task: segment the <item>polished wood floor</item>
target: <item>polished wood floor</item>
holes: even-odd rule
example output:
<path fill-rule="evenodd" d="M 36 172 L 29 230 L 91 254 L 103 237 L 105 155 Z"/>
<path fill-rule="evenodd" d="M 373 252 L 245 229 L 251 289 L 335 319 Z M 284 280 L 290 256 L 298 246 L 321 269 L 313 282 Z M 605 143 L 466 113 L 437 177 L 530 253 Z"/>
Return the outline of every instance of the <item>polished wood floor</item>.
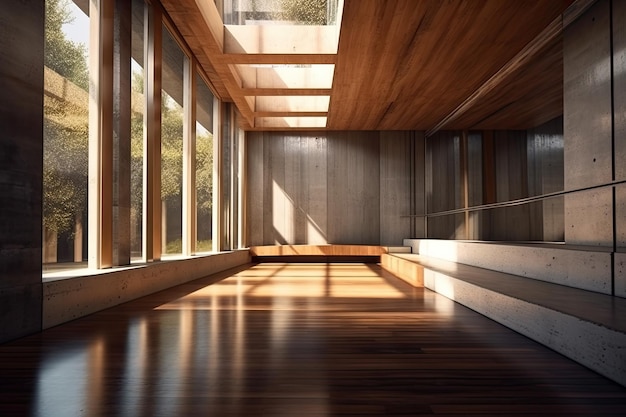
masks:
<path fill-rule="evenodd" d="M 380 266 L 359 264 L 272 264 L 258 265 L 173 288 L 7 344 L 0 345 L 0 416 L 127 416 L 131 417 L 154 416 L 495 416 L 522 415 L 551 416 L 626 416 L 626 389 L 500 325 L 429 290 L 415 289 L 381 271 Z"/>

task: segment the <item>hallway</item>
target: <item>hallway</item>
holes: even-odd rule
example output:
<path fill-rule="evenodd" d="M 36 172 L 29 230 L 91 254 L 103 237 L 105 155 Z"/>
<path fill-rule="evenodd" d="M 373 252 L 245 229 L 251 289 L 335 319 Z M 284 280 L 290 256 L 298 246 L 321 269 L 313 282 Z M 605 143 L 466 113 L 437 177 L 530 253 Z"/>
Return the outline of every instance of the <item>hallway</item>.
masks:
<path fill-rule="evenodd" d="M 504 416 L 508 415 L 593 416 L 623 416 L 626 409 L 626 389 L 504 327 L 429 290 L 414 288 L 385 272 L 377 264 L 294 264 L 264 263 L 204 278 L 0 346 L 0 416 L 110 416 L 414 416 L 425 415 Z"/>

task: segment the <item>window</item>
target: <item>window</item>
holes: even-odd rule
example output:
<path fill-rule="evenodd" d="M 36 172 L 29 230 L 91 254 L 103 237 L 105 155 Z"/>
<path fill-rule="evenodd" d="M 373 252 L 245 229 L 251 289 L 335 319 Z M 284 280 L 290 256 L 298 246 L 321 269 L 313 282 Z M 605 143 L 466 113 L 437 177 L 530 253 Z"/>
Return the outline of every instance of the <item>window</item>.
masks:
<path fill-rule="evenodd" d="M 142 243 L 143 231 L 143 202 L 144 180 L 144 155 L 145 95 L 144 91 L 145 77 L 144 65 L 145 55 L 144 24 L 144 14 L 145 4 L 144 0 L 132 0 L 132 36 L 131 59 L 131 190 L 130 200 L 131 204 L 130 213 L 130 236 L 131 260 L 143 260 L 143 247 Z"/>
<path fill-rule="evenodd" d="M 44 92 L 44 154 L 43 195 L 43 253 L 44 271 L 58 268 L 61 263 L 82 263 L 87 257 L 87 213 L 89 146 L 89 88 L 88 53 L 90 20 L 87 9 L 83 10 L 73 2 L 60 0 L 46 0 Z"/>
<path fill-rule="evenodd" d="M 184 71 L 187 58 L 165 26 L 163 30 L 162 96 L 161 115 L 161 189 L 162 211 L 162 249 L 164 254 L 182 254 L 182 179 L 183 157 L 183 130 L 184 110 L 183 106 L 184 90 Z"/>
<path fill-rule="evenodd" d="M 197 233 L 196 252 L 202 252 L 213 251 L 212 237 L 213 227 L 213 156 L 214 138 L 213 134 L 214 128 L 214 96 L 200 75 L 196 74 L 197 83 L 196 104 L 196 135 L 195 139 L 196 149 L 196 183 Z"/>

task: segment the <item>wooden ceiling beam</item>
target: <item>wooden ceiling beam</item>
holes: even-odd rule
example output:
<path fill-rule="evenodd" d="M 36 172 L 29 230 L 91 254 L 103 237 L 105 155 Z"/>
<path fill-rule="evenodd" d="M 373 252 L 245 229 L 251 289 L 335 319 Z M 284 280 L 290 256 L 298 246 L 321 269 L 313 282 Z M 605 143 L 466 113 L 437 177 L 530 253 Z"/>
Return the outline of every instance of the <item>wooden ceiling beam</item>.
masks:
<path fill-rule="evenodd" d="M 285 111 L 281 112 L 265 111 L 257 111 L 252 114 L 256 117 L 327 117 L 328 112 L 308 112 L 304 111 L 298 112 L 297 111 L 293 112 L 289 112 Z"/>
<path fill-rule="evenodd" d="M 300 88 L 243 88 L 240 90 L 242 95 L 247 96 L 308 96 L 331 95 L 332 89 Z"/>
<path fill-rule="evenodd" d="M 231 70 L 228 64 L 221 58 L 223 54 L 224 34 L 223 24 L 215 3 L 211 1 L 179 0 L 161 0 L 162 5 L 196 56 L 201 55 L 209 59 L 198 59 L 199 63 L 205 70 L 212 84 L 217 87 L 216 92 L 221 100 L 234 102 L 244 120 L 241 127 L 250 127 L 254 125 L 253 109 L 245 96 L 238 93 L 241 88 L 241 80 Z M 228 94 L 223 94 L 225 89 Z"/>
<path fill-rule="evenodd" d="M 292 132 L 319 132 L 331 130 L 327 127 L 283 127 L 258 126 L 250 128 L 244 130 L 251 131 L 264 132 L 268 131 L 285 132 L 285 131 Z"/>
<path fill-rule="evenodd" d="M 215 58 L 222 64 L 246 64 L 251 65 L 255 64 L 262 65 L 296 65 L 319 64 L 336 64 L 336 54 L 222 54 Z"/>

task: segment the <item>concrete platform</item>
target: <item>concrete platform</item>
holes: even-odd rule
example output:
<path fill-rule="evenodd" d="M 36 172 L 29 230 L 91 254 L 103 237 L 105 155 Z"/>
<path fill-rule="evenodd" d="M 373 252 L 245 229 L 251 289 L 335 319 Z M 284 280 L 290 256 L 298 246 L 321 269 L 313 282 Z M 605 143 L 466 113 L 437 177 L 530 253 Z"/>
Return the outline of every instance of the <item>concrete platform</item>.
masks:
<path fill-rule="evenodd" d="M 557 243 L 521 243 L 423 239 L 404 239 L 404 245 L 412 247 L 412 252 L 429 257 L 517 275 L 529 278 L 611 295 L 612 279 L 612 251 L 607 248 L 566 245 Z"/>
<path fill-rule="evenodd" d="M 626 299 L 500 272 L 417 254 L 386 254 L 381 263 L 392 262 L 397 266 L 403 263 L 420 267 L 424 286 L 474 310 L 572 359 L 621 384 L 626 385 Z"/>

